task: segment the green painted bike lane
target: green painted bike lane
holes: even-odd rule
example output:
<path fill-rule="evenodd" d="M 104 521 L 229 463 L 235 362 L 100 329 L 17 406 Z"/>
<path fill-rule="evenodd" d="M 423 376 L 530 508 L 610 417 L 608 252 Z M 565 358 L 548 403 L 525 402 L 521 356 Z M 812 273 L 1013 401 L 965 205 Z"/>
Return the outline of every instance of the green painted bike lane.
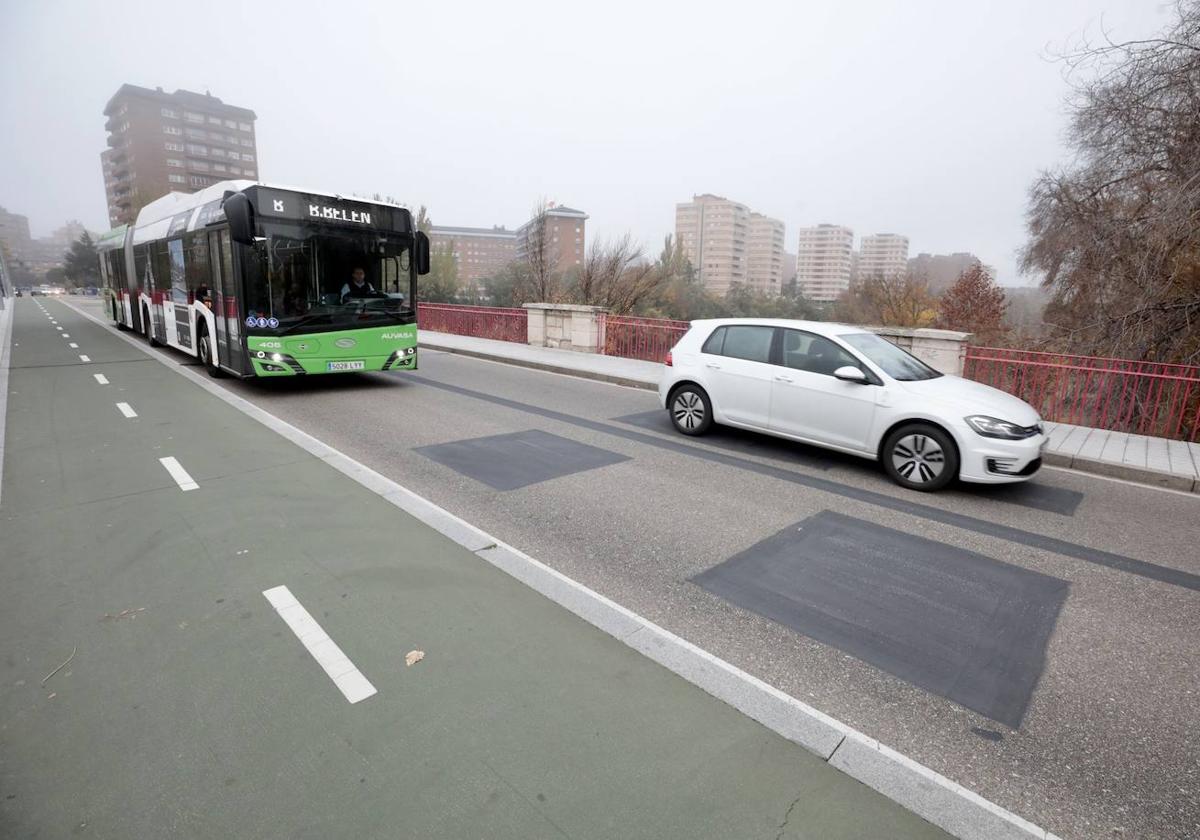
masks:
<path fill-rule="evenodd" d="M 71 350 L 32 300 L 21 300 L 15 310 L 0 528 L 0 836 L 386 838 L 703 838 L 925 838 L 946 834 L 562 609 L 57 301 L 43 304 L 81 347 Z M 375 695 L 351 705 L 260 593 L 285 584 L 377 690 Z M 157 460 L 174 456 L 200 486 L 184 493 Z M 74 659 L 42 685 L 42 679 L 74 650 Z M 408 668 L 403 657 L 416 648 L 426 659 Z M 138 415 L 127 419 L 115 403 L 126 402 Z"/>

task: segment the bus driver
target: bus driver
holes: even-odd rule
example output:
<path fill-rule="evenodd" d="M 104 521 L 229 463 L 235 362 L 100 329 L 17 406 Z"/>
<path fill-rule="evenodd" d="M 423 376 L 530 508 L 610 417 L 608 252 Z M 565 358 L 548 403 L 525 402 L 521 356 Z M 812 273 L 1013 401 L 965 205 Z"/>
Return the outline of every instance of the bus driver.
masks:
<path fill-rule="evenodd" d="M 351 280 L 342 287 L 340 300 L 344 303 L 353 298 L 362 298 L 375 297 L 377 293 L 371 284 L 365 280 L 365 270 L 360 267 L 354 267 Z"/>

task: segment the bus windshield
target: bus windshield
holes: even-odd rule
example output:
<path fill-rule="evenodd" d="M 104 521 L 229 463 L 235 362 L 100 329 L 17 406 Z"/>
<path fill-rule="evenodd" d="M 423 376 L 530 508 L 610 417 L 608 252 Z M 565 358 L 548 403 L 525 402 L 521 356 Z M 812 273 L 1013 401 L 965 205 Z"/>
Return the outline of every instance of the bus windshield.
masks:
<path fill-rule="evenodd" d="M 270 329 L 284 334 L 311 329 L 317 331 L 414 322 L 413 302 L 410 298 L 410 243 L 408 237 L 336 234 L 307 230 L 268 230 L 265 238 L 256 243 L 246 275 L 246 325 Z"/>

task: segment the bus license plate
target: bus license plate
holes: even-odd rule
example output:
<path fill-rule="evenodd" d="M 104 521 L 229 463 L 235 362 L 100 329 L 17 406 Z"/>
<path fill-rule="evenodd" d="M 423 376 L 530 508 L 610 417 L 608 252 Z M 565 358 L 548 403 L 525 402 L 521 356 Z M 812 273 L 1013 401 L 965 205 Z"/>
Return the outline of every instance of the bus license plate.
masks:
<path fill-rule="evenodd" d="M 363 370 L 365 366 L 365 362 L 360 359 L 355 361 L 329 361 L 327 364 L 327 372 Z"/>

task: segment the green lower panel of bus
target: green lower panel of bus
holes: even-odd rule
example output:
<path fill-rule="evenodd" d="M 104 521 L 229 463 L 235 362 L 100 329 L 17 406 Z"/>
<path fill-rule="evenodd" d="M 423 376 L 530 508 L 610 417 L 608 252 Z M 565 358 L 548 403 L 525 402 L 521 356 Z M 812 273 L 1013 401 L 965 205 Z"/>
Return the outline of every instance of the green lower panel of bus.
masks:
<path fill-rule="evenodd" d="M 261 376 L 287 376 L 362 371 L 411 370 L 416 368 L 417 350 L 417 332 L 415 324 L 284 336 L 247 336 L 246 341 L 255 374 Z"/>

